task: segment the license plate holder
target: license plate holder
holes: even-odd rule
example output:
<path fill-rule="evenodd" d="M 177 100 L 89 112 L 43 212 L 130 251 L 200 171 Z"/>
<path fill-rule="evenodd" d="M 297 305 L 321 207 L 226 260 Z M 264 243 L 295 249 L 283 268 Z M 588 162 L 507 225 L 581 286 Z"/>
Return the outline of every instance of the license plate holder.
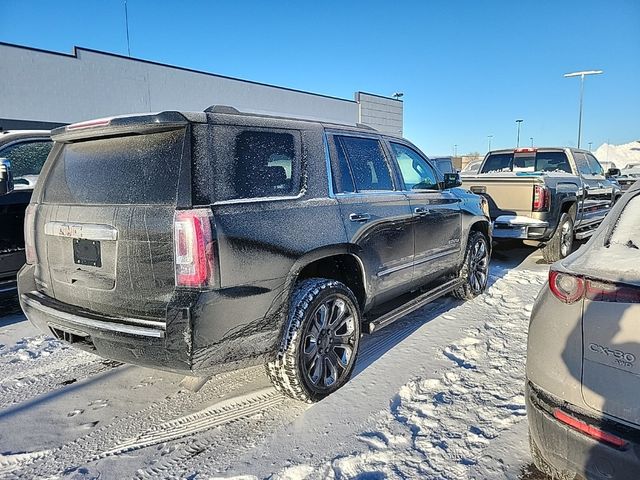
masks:
<path fill-rule="evenodd" d="M 73 245 L 74 263 L 80 265 L 85 265 L 97 267 L 102 267 L 101 258 L 101 250 L 100 241 L 73 238 Z"/>

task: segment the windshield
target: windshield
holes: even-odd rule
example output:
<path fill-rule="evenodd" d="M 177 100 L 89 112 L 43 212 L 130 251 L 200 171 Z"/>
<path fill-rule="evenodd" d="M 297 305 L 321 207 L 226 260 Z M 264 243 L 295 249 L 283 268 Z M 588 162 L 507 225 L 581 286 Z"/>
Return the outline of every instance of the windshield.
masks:
<path fill-rule="evenodd" d="M 491 154 L 487 157 L 480 173 L 511 172 L 561 172 L 572 173 L 570 164 L 564 152 L 542 152 L 538 151 L 533 154 L 529 152 L 521 154 L 512 152 Z"/>

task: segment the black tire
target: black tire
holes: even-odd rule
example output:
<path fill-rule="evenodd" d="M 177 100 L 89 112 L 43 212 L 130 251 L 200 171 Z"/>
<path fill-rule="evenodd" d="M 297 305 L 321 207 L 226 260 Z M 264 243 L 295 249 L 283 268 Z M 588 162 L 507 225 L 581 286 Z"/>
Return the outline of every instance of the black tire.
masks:
<path fill-rule="evenodd" d="M 566 257 L 572 252 L 574 239 L 574 224 L 572 216 L 568 213 L 563 213 L 560 218 L 557 228 L 552 237 L 542 249 L 542 255 L 546 263 L 553 263 Z"/>
<path fill-rule="evenodd" d="M 460 277 L 465 281 L 460 286 L 453 290 L 452 295 L 457 298 L 463 300 L 470 300 L 481 294 L 485 291 L 487 285 L 490 255 L 489 244 L 486 236 L 481 231 L 472 231 L 469 236 L 466 249 L 464 262 L 460 272 Z"/>
<path fill-rule="evenodd" d="M 558 470 L 552 465 L 546 461 L 529 432 L 529 442 L 530 450 L 535 467 L 542 473 L 554 480 L 574 480 L 577 476 L 571 473 Z"/>
<path fill-rule="evenodd" d="M 335 280 L 315 278 L 302 281 L 296 286 L 292 295 L 285 335 L 286 344 L 282 346 L 275 360 L 268 362 L 266 366 L 267 373 L 276 389 L 295 399 L 310 403 L 318 401 L 337 390 L 349 380 L 355 364 L 359 345 L 361 328 L 361 315 L 357 300 L 351 290 L 343 284 Z"/>

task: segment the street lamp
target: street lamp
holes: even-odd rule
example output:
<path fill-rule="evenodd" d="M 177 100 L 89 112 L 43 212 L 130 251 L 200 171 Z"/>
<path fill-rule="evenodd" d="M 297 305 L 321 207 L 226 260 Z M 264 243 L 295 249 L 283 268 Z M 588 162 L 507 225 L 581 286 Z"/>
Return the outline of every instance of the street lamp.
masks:
<path fill-rule="evenodd" d="M 459 145 L 455 144 L 454 145 L 454 157 L 457 157 L 457 146 Z"/>
<path fill-rule="evenodd" d="M 592 149 L 592 142 L 588 142 L 589 148 L 590 153 Z"/>
<path fill-rule="evenodd" d="M 396 92 L 392 95 L 394 98 L 394 99 L 399 101 L 404 95 L 404 93 L 402 92 Z"/>
<path fill-rule="evenodd" d="M 590 75 L 602 74 L 604 72 L 601 70 L 591 70 L 587 71 L 581 71 L 568 73 L 563 76 L 566 78 L 579 76 L 581 80 L 580 85 L 580 95 L 579 112 L 578 135 L 577 148 L 580 148 L 581 138 L 582 120 L 583 102 L 584 84 L 584 80 L 585 76 Z"/>
<path fill-rule="evenodd" d="M 491 151 L 491 145 L 492 139 L 494 135 L 489 135 L 487 136 L 488 140 L 488 151 Z"/>
<path fill-rule="evenodd" d="M 521 124 L 523 121 L 522 119 L 518 119 L 517 121 L 516 119 L 517 127 L 517 141 L 516 148 L 520 147 L 519 146 L 520 130 Z"/>
<path fill-rule="evenodd" d="M 534 145 L 534 137 L 530 137 L 531 145 L 532 149 Z"/>

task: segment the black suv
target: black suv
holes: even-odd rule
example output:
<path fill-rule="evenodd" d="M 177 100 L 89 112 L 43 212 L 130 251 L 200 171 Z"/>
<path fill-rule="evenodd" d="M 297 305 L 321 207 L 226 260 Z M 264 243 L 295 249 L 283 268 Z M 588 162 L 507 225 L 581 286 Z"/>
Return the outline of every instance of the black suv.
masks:
<path fill-rule="evenodd" d="M 204 377 L 225 369 L 264 362 L 275 387 L 298 399 L 314 402 L 347 382 L 355 362 L 362 330 L 378 329 L 441 295 L 452 293 L 461 298 L 472 298 L 486 288 L 491 239 L 487 205 L 482 198 L 460 188 L 457 174 L 442 175 L 415 146 L 401 138 L 384 135 L 370 128 L 246 114 L 221 106 L 194 113 L 173 111 L 111 118 L 75 124 L 53 131 L 54 147 L 44 167 L 26 215 L 27 264 L 19 274 L 20 302 L 28 318 L 44 331 L 104 357 Z"/>

